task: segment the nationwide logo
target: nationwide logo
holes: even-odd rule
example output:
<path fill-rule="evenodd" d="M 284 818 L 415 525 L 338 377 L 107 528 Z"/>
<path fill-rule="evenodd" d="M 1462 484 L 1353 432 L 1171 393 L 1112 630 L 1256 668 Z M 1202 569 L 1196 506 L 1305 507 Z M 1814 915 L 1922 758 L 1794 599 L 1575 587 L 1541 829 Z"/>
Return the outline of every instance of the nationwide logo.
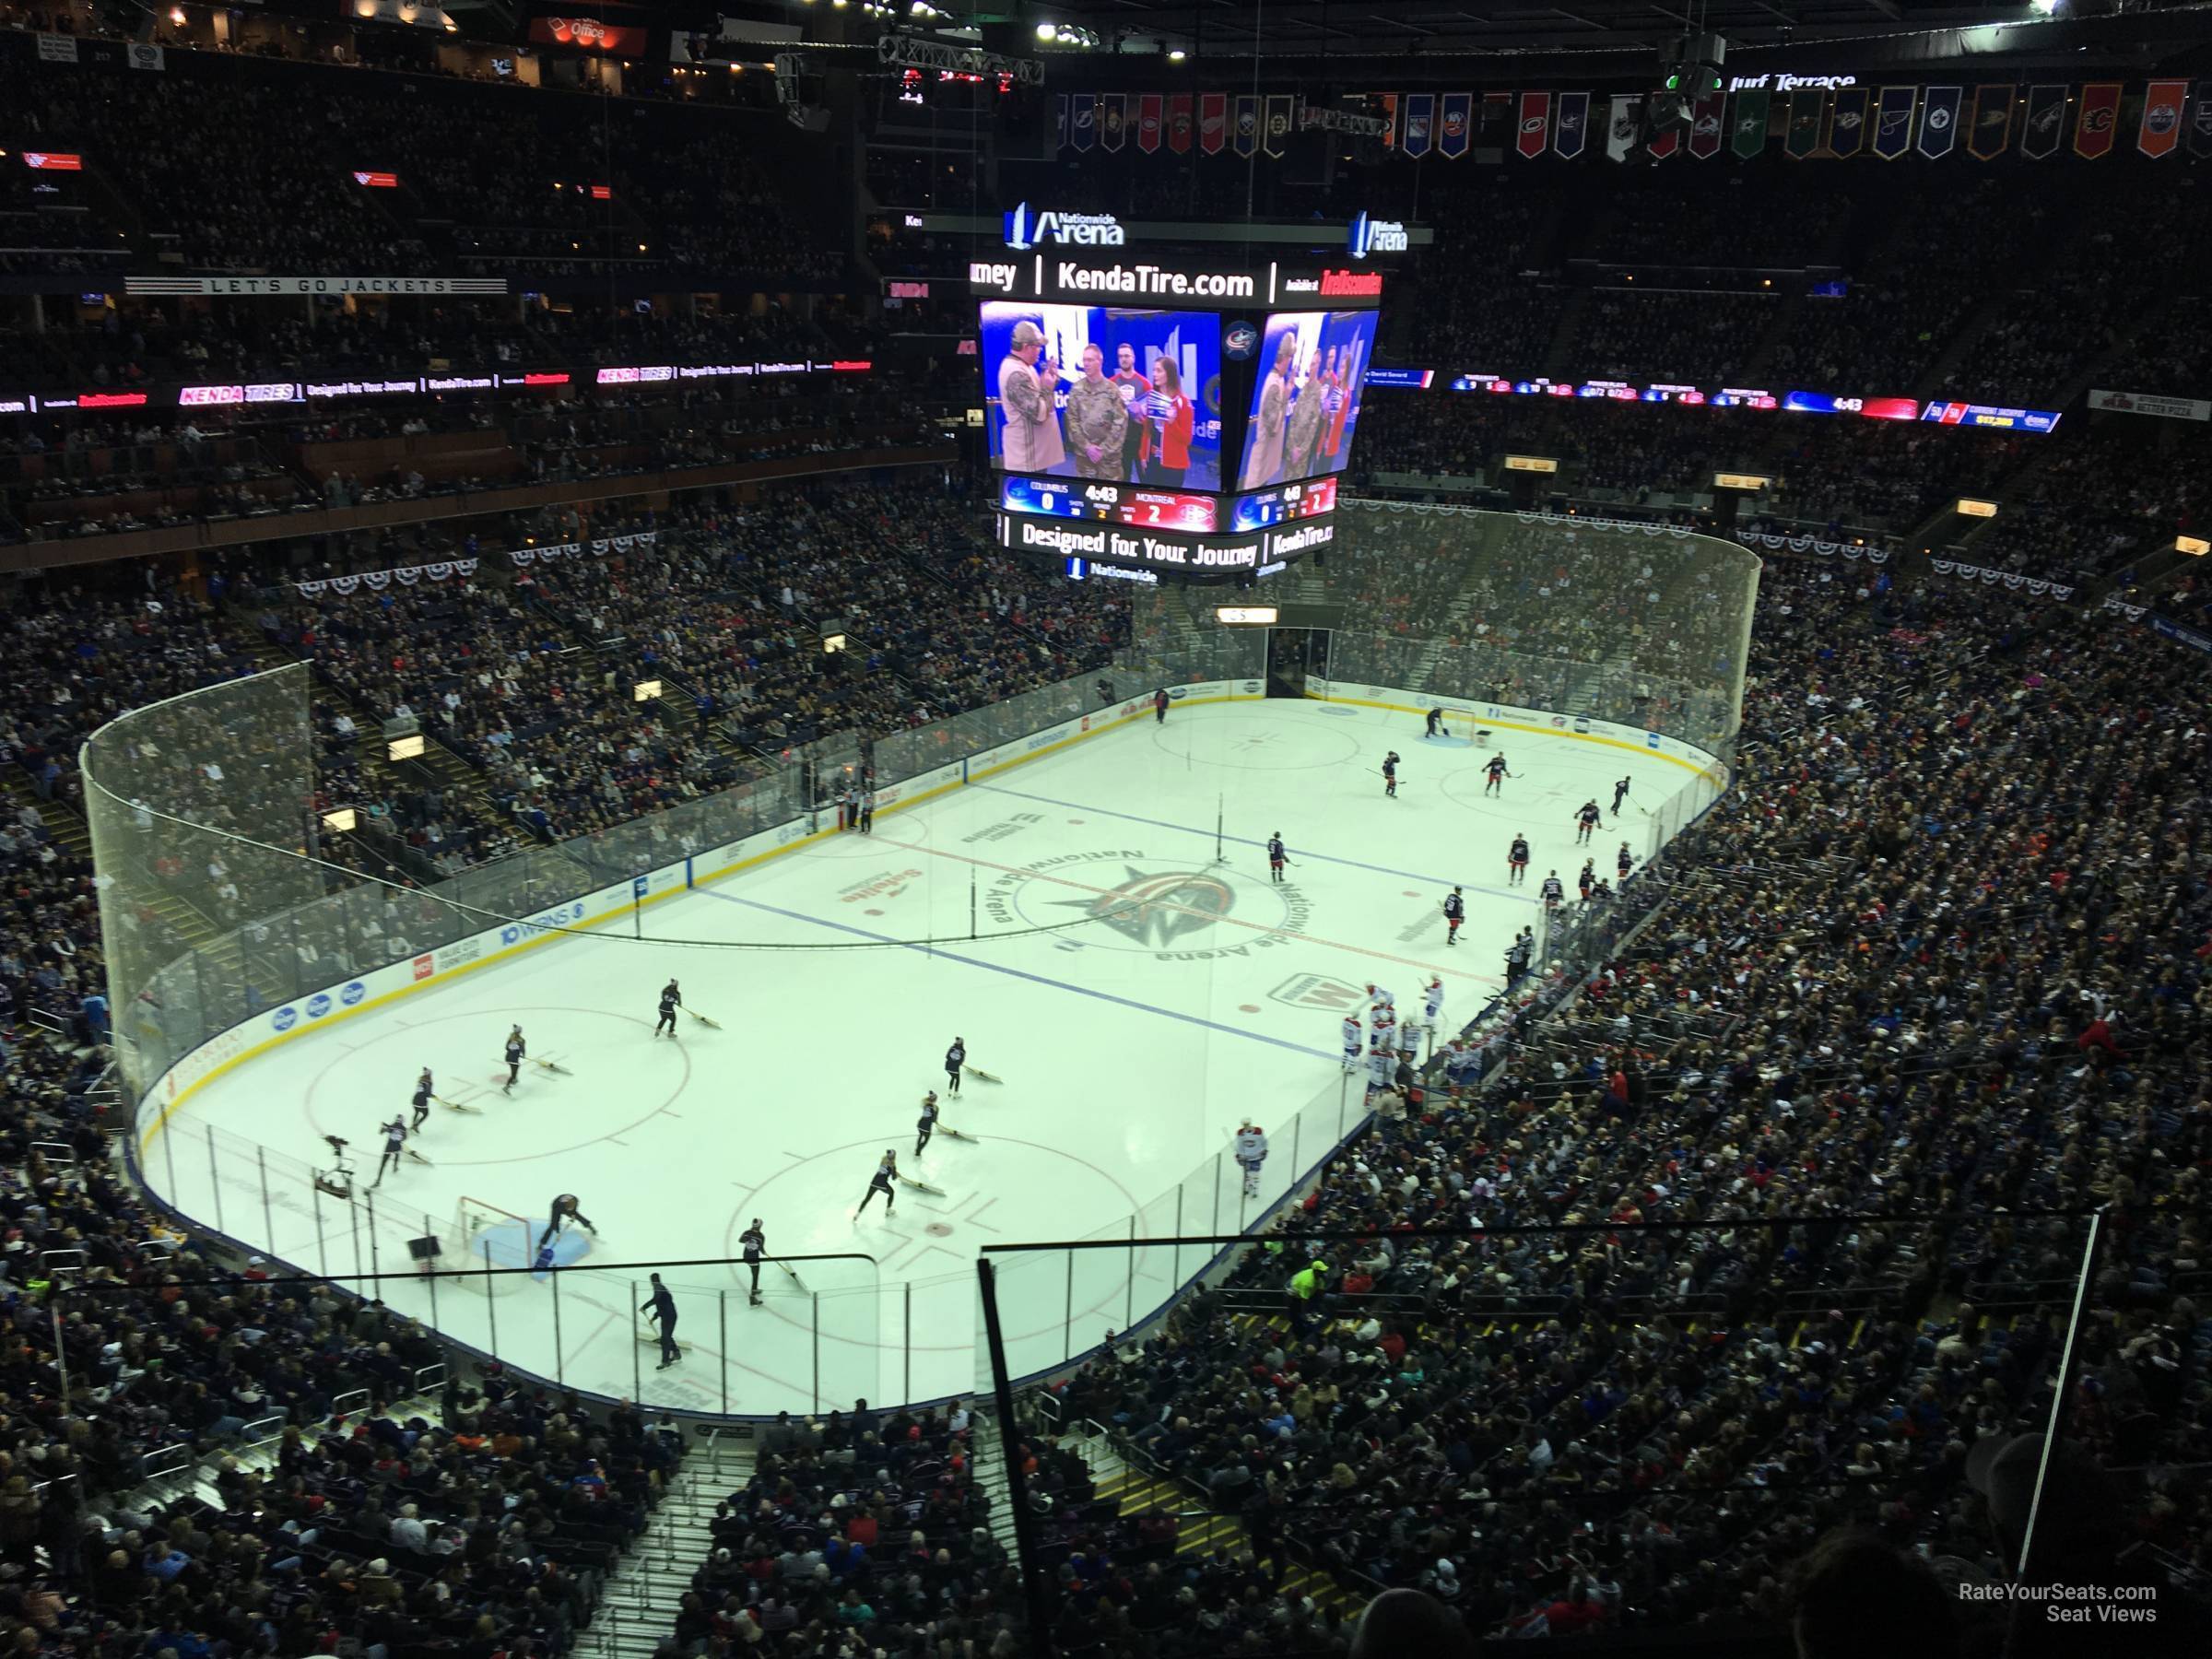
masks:
<path fill-rule="evenodd" d="M 1347 251 L 1353 258 L 1365 258 L 1371 253 L 1394 253 L 1406 251 L 1409 246 L 1409 236 L 1403 222 L 1374 220 L 1363 210 L 1355 216 L 1350 224 L 1347 238 Z"/>
<path fill-rule="evenodd" d="M 271 1022 L 273 1029 L 279 1032 L 288 1030 L 298 1020 L 298 1011 L 294 1006 L 287 1006 L 276 1010 L 272 1016 Z"/>
<path fill-rule="evenodd" d="M 1052 243 L 1100 247 L 1125 246 L 1125 231 L 1113 216 L 1042 211 L 1033 213 L 1026 202 L 1004 214 L 1004 238 L 1006 246 L 1021 252 Z"/>
<path fill-rule="evenodd" d="M 332 999 L 327 994 L 318 993 L 309 999 L 306 1005 L 306 1011 L 310 1018 L 319 1018 L 328 1013 L 333 1005 Z"/>
<path fill-rule="evenodd" d="M 1291 976 L 1269 993 L 1270 999 L 1293 1006 L 1317 1008 L 1331 1011 L 1350 1011 L 1361 1006 L 1365 1000 L 1364 988 L 1342 981 L 1317 974 L 1301 973 Z"/>
<path fill-rule="evenodd" d="M 365 995 L 365 985 L 360 982 L 357 981 L 349 982 L 343 987 L 339 996 L 343 1005 L 350 1007 L 359 1004 Z"/>
<path fill-rule="evenodd" d="M 1061 948 L 1128 947 L 1162 960 L 1195 960 L 1244 956 L 1286 943 L 1305 929 L 1311 905 L 1293 884 L 1241 882 L 1218 871 L 1154 864 L 1142 851 L 1114 850 L 1050 858 L 1007 873 L 983 896 L 988 918 L 1006 930 L 1055 926 Z M 1246 914 L 1255 905 L 1271 913 Z"/>

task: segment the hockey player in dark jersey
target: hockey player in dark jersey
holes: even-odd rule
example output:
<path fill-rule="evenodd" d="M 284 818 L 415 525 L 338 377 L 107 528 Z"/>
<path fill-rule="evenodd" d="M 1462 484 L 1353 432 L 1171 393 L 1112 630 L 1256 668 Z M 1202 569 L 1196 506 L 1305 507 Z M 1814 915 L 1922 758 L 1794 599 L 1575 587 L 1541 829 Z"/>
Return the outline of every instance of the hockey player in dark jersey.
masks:
<path fill-rule="evenodd" d="M 677 981 L 672 978 L 660 993 L 657 1022 L 653 1034 L 656 1038 L 661 1035 L 664 1027 L 672 1038 L 676 1036 L 677 1012 L 683 1001 Z"/>
<path fill-rule="evenodd" d="M 1386 797 L 1395 798 L 1397 792 L 1397 780 L 1396 770 L 1400 757 L 1393 750 L 1386 753 L 1381 770 L 1385 782 Z"/>
<path fill-rule="evenodd" d="M 885 1197 L 887 1217 L 895 1210 L 895 1181 L 898 1175 L 895 1150 L 887 1147 L 860 1206 L 855 1211 L 853 1219 L 857 1220 L 878 1192 Z"/>
<path fill-rule="evenodd" d="M 1524 834 L 1516 834 L 1509 849 L 1509 886 L 1523 886 L 1530 855 L 1529 842 Z"/>
<path fill-rule="evenodd" d="M 1501 795 L 1501 781 L 1510 774 L 1505 758 L 1500 751 L 1485 763 L 1486 782 L 1483 794 L 1487 796 L 1493 794 Z"/>
<path fill-rule="evenodd" d="M 1577 826 L 1577 844 L 1587 844 L 1602 816 L 1596 802 L 1593 799 L 1586 802 L 1576 813 L 1575 819 Z"/>
<path fill-rule="evenodd" d="M 527 1052 L 522 1028 L 517 1024 L 512 1027 L 504 1047 L 504 1060 L 510 1071 L 502 1088 L 502 1093 L 510 1093 L 519 1076 L 519 1067 Z"/>
<path fill-rule="evenodd" d="M 1618 878 L 1624 885 L 1631 870 L 1634 862 L 1629 843 L 1625 841 L 1620 846 L 1617 861 Z"/>
<path fill-rule="evenodd" d="M 1287 861 L 1287 849 L 1278 830 L 1271 834 L 1266 845 L 1272 881 L 1277 883 L 1284 881 L 1284 867 Z"/>
<path fill-rule="evenodd" d="M 961 1072 L 966 1061 L 966 1053 L 963 1040 L 957 1036 L 946 1054 L 944 1064 L 948 1079 L 947 1092 L 956 1095 L 960 1091 Z"/>
<path fill-rule="evenodd" d="M 1465 903 L 1461 887 L 1455 886 L 1451 894 L 1444 899 L 1442 905 L 1443 914 L 1447 924 L 1447 947 L 1456 946 L 1458 932 L 1465 920 Z"/>
<path fill-rule="evenodd" d="M 429 1107 L 434 1092 L 432 1074 L 429 1067 L 424 1067 L 418 1078 L 412 1098 L 412 1120 L 408 1126 L 410 1133 L 418 1133 L 429 1113 Z"/>
<path fill-rule="evenodd" d="M 536 1248 L 541 1253 L 568 1221 L 571 1220 L 595 1235 L 596 1226 L 581 1213 L 578 1197 L 572 1194 L 559 1194 L 551 1203 L 547 1223 L 538 1237 Z"/>

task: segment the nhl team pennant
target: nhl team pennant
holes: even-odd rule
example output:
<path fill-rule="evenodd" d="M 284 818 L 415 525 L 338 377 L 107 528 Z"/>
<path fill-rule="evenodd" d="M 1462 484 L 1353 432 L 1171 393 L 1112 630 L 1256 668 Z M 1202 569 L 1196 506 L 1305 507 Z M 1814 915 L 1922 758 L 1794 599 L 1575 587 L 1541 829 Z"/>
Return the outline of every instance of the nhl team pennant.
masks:
<path fill-rule="evenodd" d="M 1979 160 L 1992 160 L 2001 157 L 2007 149 L 2017 84 L 1983 84 L 1976 87 L 1968 143 L 1969 153 Z"/>
<path fill-rule="evenodd" d="M 2187 80 L 2153 80 L 2147 86 L 2139 124 L 2137 144 L 2140 153 L 2152 158 L 2161 158 L 2175 150 L 2181 133 L 2188 91 Z"/>
<path fill-rule="evenodd" d="M 2189 148 L 2191 154 L 2199 157 L 2212 157 L 2212 79 L 2197 82 L 2191 108 L 2189 129 Z"/>
<path fill-rule="evenodd" d="M 1731 130 L 1731 151 L 1738 159 L 1754 159 L 1762 155 L 1768 143 L 1772 93 L 1761 88 L 1738 91 Z"/>
<path fill-rule="evenodd" d="M 1192 147 L 1193 129 L 1193 100 L 1190 94 L 1176 94 L 1169 97 L 1166 101 L 1168 147 L 1173 154 L 1187 154 Z"/>
<path fill-rule="evenodd" d="M 1070 147 L 1070 96 L 1065 93 L 1055 94 L 1057 148 L 1065 149 Z"/>
<path fill-rule="evenodd" d="M 1285 145 L 1292 131 L 1295 112 L 1295 98 L 1290 94 L 1268 95 L 1265 101 L 1265 153 L 1272 159 L 1281 159 L 1285 153 Z"/>
<path fill-rule="evenodd" d="M 1825 120 L 1827 95 L 1821 88 L 1799 88 L 1792 90 L 1789 96 L 1788 125 L 1785 135 L 1784 154 L 1794 159 L 1809 159 L 1819 152 Z"/>
<path fill-rule="evenodd" d="M 1959 86 L 1930 86 L 1924 91 L 1917 146 L 1920 155 L 1928 159 L 1941 159 L 1951 154 L 1955 147 L 1964 88 Z"/>
<path fill-rule="evenodd" d="M 1835 91 L 1829 112 L 1827 150 L 1834 158 L 1846 159 L 1858 155 L 1865 143 L 1866 120 L 1870 93 L 1866 88 L 1845 88 Z"/>
<path fill-rule="evenodd" d="M 1877 159 L 1890 162 L 1900 159 L 1911 149 L 1912 125 L 1917 100 L 1917 88 L 1911 86 L 1891 86 L 1881 88 L 1877 98 L 1871 151 Z"/>
<path fill-rule="evenodd" d="M 2077 120 L 2074 145 L 2077 154 L 2085 159 L 2101 159 L 2112 151 L 2116 138 L 2122 84 L 2114 82 L 2089 83 L 2082 87 L 2079 113 Z"/>
<path fill-rule="evenodd" d="M 1607 159 L 1618 163 L 1625 163 L 1635 150 L 1641 117 L 1641 100 L 1633 95 L 1617 94 L 1611 97 L 1606 144 Z"/>
<path fill-rule="evenodd" d="M 1098 97 L 1093 94 L 1074 94 L 1071 102 L 1071 147 L 1079 153 L 1090 152 L 1096 144 L 1098 122 Z"/>
<path fill-rule="evenodd" d="M 1460 159 L 1465 157 L 1470 147 L 1473 124 L 1473 103 L 1471 92 L 1442 94 L 1440 103 L 1439 128 L 1436 136 L 1436 145 L 1439 154 L 1446 159 Z"/>
<path fill-rule="evenodd" d="M 1237 95 L 1234 101 L 1233 147 L 1235 154 L 1241 158 L 1250 159 L 1257 153 L 1259 142 L 1259 100 L 1257 95 Z"/>
<path fill-rule="evenodd" d="M 1163 96 L 1156 93 L 1141 95 L 1138 100 L 1136 140 L 1138 151 L 1147 154 L 1156 154 L 1160 146 L 1163 113 Z"/>
<path fill-rule="evenodd" d="M 2040 84 L 2030 87 L 2018 151 L 2024 159 L 2041 160 L 2058 154 L 2064 127 L 2067 88 L 2059 84 Z"/>
<path fill-rule="evenodd" d="M 1115 93 L 1101 96 L 1101 147 L 1110 153 L 1123 150 L 1128 121 L 1127 99 L 1124 94 Z"/>
<path fill-rule="evenodd" d="M 1669 159 L 1676 154 L 1680 146 L 1680 134 L 1677 128 L 1670 126 L 1665 132 L 1653 135 L 1647 143 L 1648 151 L 1654 161 Z"/>
<path fill-rule="evenodd" d="M 1434 95 L 1427 93 L 1407 95 L 1406 101 L 1405 134 L 1403 150 L 1406 156 L 1417 159 L 1426 157 L 1430 148 Z"/>
<path fill-rule="evenodd" d="M 1540 157 L 1546 150 L 1549 135 L 1551 93 L 1537 91 L 1523 91 L 1520 96 L 1515 147 L 1518 154 L 1526 159 Z"/>
<path fill-rule="evenodd" d="M 1591 94 L 1587 90 L 1559 93 L 1553 128 L 1553 148 L 1556 155 L 1564 159 L 1577 159 L 1583 153 L 1586 138 Z"/>
<path fill-rule="evenodd" d="M 1725 98 L 1724 92 L 1713 91 L 1700 97 L 1694 104 L 1688 150 L 1692 157 L 1701 160 L 1712 159 L 1719 154 L 1722 147 Z"/>
<path fill-rule="evenodd" d="M 1220 92 L 1207 92 L 1200 95 L 1198 102 L 1198 126 L 1199 147 L 1202 152 L 1208 155 L 1216 155 L 1222 151 L 1228 140 L 1228 95 Z"/>

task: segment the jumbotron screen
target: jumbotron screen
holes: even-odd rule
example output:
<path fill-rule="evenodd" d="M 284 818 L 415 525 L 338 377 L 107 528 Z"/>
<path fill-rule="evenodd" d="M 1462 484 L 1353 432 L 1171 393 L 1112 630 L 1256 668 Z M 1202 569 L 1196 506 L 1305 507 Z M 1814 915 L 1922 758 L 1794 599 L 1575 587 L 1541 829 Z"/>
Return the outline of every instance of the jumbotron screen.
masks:
<path fill-rule="evenodd" d="M 985 381 L 991 464 L 1006 472 L 1144 487 L 1156 491 L 1218 491 L 1221 488 L 1221 318 L 1212 312 L 991 300 L 981 307 L 980 349 Z"/>
<path fill-rule="evenodd" d="M 1247 491 L 1344 471 L 1348 461 L 1367 373 L 1372 359 L 1377 316 L 1371 310 L 1269 313 L 1256 356 L 1260 371 L 1253 384 L 1236 488 Z"/>

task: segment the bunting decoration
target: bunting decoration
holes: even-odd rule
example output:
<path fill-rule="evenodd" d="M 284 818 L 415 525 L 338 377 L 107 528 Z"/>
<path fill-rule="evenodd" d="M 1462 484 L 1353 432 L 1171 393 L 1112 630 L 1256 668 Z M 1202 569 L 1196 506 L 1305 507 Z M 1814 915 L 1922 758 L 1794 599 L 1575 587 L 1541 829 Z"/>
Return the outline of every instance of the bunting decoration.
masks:
<path fill-rule="evenodd" d="M 1265 125 L 1263 147 L 1268 158 L 1280 159 L 1284 154 L 1284 146 L 1292 129 L 1295 101 L 1291 94 L 1268 95 L 1265 100 Z"/>
<path fill-rule="evenodd" d="M 1766 89 L 1755 88 L 1738 92 L 1731 132 L 1731 151 L 1736 158 L 1747 159 L 1756 159 L 1764 153 L 1768 140 L 1772 94 Z"/>
<path fill-rule="evenodd" d="M 1560 92 L 1553 132 L 1553 152 L 1562 159 L 1578 159 L 1583 154 L 1585 147 L 1591 94 L 1586 91 Z"/>
<path fill-rule="evenodd" d="M 1979 160 L 1993 160 L 2002 156 L 2008 147 L 2016 84 L 1980 84 L 1975 90 L 1972 117 L 1968 141 L 1969 153 Z"/>
<path fill-rule="evenodd" d="M 1222 152 L 1228 137 L 1228 101 L 1226 93 L 1207 92 L 1199 96 L 1199 141 L 1202 153 L 1215 155 Z"/>
<path fill-rule="evenodd" d="M 1835 159 L 1849 159 L 1859 154 L 1865 143 L 1869 90 L 1864 88 L 1847 88 L 1835 91 L 1829 112 L 1827 152 Z"/>
<path fill-rule="evenodd" d="M 1171 153 L 1179 155 L 1187 154 L 1192 147 L 1193 131 L 1193 97 L 1188 93 L 1171 95 L 1166 101 L 1168 147 Z"/>
<path fill-rule="evenodd" d="M 1950 155 L 1955 147 L 1959 114 L 1963 98 L 1963 88 L 1957 86 L 1931 86 L 1925 89 L 1923 101 L 1921 125 L 1917 147 L 1921 155 L 1928 159 L 1941 159 Z"/>
<path fill-rule="evenodd" d="M 2185 80 L 2152 80 L 2147 89 L 2138 128 L 2137 149 L 2146 156 L 2156 159 L 2171 154 L 2176 147 L 2182 128 L 2189 85 Z"/>
<path fill-rule="evenodd" d="M 2082 88 L 2074 139 L 2076 153 L 2085 159 L 2101 159 L 2112 151 L 2117 135 L 2121 84 L 2114 82 L 2089 83 Z"/>
<path fill-rule="evenodd" d="M 1260 101 L 1256 95 L 1245 94 L 1236 96 L 1234 102 L 1233 144 L 1234 153 L 1240 158 L 1248 159 L 1256 155 L 1259 144 Z"/>
<path fill-rule="evenodd" d="M 1418 159 L 1426 157 L 1430 150 L 1433 94 L 1417 93 L 1406 96 L 1403 151 L 1409 158 Z"/>
<path fill-rule="evenodd" d="M 1911 148 L 1912 117 L 1917 100 L 1917 88 L 1910 86 L 1883 87 L 1877 98 L 1875 128 L 1871 145 L 1872 153 L 1879 159 L 1890 161 L 1902 158 Z"/>
<path fill-rule="evenodd" d="M 2045 160 L 2058 153 L 2065 119 L 2067 88 L 2064 85 L 2045 84 L 2030 87 L 2019 147 L 2023 159 Z"/>
<path fill-rule="evenodd" d="M 1441 94 L 1436 145 L 1438 152 L 1444 159 L 1462 159 L 1468 154 L 1472 141 L 1473 110 L 1472 94 L 1467 91 Z"/>
<path fill-rule="evenodd" d="M 364 586 L 374 592 L 384 592 L 395 582 L 403 587 L 413 587 L 425 579 L 438 582 L 474 576 L 480 563 L 476 557 L 335 577 L 298 582 L 293 584 L 301 597 L 315 598 L 329 591 L 347 597 Z M 582 544 L 565 544 L 561 548 L 526 549 L 509 555 L 518 564 L 529 563 L 532 554 L 550 558 L 582 555 Z M 637 541 L 650 546 L 657 533 L 645 533 L 640 536 L 617 538 L 625 551 Z M 603 541 L 594 546 L 604 552 L 606 544 Z"/>
<path fill-rule="evenodd" d="M 1713 91 L 1699 98 L 1694 104 L 1688 151 L 1693 158 L 1702 160 L 1712 159 L 1722 149 L 1725 93 Z"/>

